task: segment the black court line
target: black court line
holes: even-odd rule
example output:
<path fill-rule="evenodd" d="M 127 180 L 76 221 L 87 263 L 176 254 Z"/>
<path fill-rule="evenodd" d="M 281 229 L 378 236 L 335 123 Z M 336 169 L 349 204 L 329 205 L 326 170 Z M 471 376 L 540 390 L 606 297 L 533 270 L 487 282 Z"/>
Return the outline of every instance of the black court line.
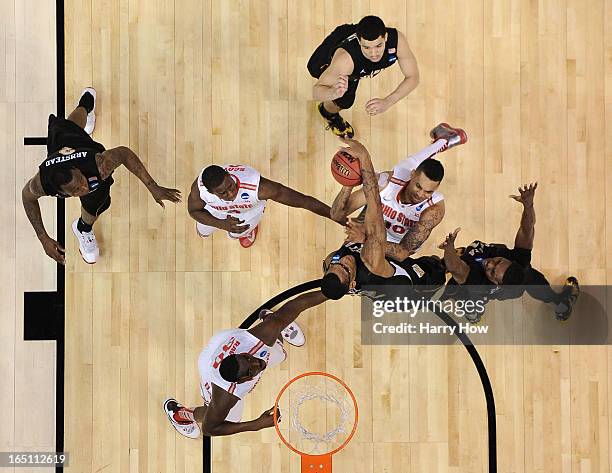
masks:
<path fill-rule="evenodd" d="M 63 309 L 60 317 L 58 317 L 57 326 L 56 382 L 56 451 L 64 452 L 64 421 L 65 409 L 64 386 L 65 354 L 65 313 Z M 57 101 L 57 116 L 65 119 L 65 49 L 64 10 L 64 0 L 56 0 L 56 57 L 57 79 L 56 89 Z M 64 199 L 56 199 L 57 204 L 56 213 L 57 240 L 65 249 L 65 204 Z M 57 288 L 58 296 L 63 302 L 65 298 L 65 267 L 57 263 Z M 64 469 L 56 466 L 56 473 L 61 473 Z"/>
<path fill-rule="evenodd" d="M 56 386 L 55 413 L 55 452 L 64 452 L 64 407 L 65 401 L 64 392 L 65 346 L 65 267 L 58 263 L 56 267 L 57 288 L 55 292 L 24 292 L 24 340 L 56 340 L 56 359 L 55 382 Z M 56 0 L 55 4 L 56 48 L 56 68 L 57 74 L 56 85 L 57 117 L 65 118 L 65 106 L 64 21 L 64 0 Z M 63 199 L 56 199 L 56 209 L 57 241 L 65 247 L 65 208 Z M 24 137 L 24 146 L 46 146 L 46 137 Z M 55 472 L 60 473 L 64 471 L 62 467 L 56 465 Z"/>
<path fill-rule="evenodd" d="M 35 145 L 42 146 L 46 145 L 46 142 L 47 138 L 45 137 L 25 137 L 24 140 L 24 145 L 26 146 L 30 146 Z"/>
<path fill-rule="evenodd" d="M 477 370 L 483 389 L 485 396 L 487 413 L 488 441 L 488 455 L 489 473 L 497 473 L 496 422 L 496 411 L 493 390 L 486 368 L 476 348 L 468 336 L 460 330 L 458 325 L 450 315 L 444 312 L 438 312 L 437 310 L 433 312 L 444 322 L 449 326 L 455 328 L 454 332 L 463 345 L 468 352 Z"/>
<path fill-rule="evenodd" d="M 458 325 L 452 317 L 444 312 L 433 311 L 437 316 L 449 326 L 455 327 L 455 333 L 470 356 L 477 370 L 483 389 L 485 395 L 487 414 L 488 448 L 488 457 L 489 473 L 497 473 L 497 464 L 496 411 L 493 390 L 486 368 L 476 348 L 466 334 L 460 331 Z M 293 297 L 303 292 L 320 287 L 320 280 L 313 280 L 294 287 L 276 296 L 265 303 L 257 309 L 238 327 L 242 329 L 247 329 L 257 321 L 260 310 L 265 309 L 270 309 L 289 298 Z M 211 473 L 210 459 L 211 455 L 211 443 L 209 437 L 205 437 L 204 448 L 204 460 L 208 459 L 208 464 L 204 462 L 204 473 Z"/>

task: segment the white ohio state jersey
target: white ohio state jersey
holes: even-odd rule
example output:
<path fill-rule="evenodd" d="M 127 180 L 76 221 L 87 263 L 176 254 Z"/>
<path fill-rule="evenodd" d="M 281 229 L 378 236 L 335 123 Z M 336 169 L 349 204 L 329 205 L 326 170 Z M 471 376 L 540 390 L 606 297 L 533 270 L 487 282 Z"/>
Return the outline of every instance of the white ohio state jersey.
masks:
<path fill-rule="evenodd" d="M 201 180 L 202 171 L 198 178 L 198 185 L 200 196 L 205 205 L 205 209 L 218 218 L 225 218 L 229 215 L 240 215 L 243 220 L 254 214 L 261 213 L 267 202 L 259 200 L 258 196 L 258 192 L 261 176 L 259 172 L 253 168 L 245 165 L 239 165 L 229 164 L 221 167 L 227 171 L 238 186 L 238 192 L 234 201 L 226 201 L 209 192 L 203 184 Z"/>
<path fill-rule="evenodd" d="M 384 187 L 380 192 L 383 215 L 387 231 L 387 241 L 395 243 L 399 243 L 407 232 L 418 222 L 423 211 L 439 202 L 443 200 L 444 196 L 439 192 L 435 191 L 430 198 L 421 202 L 414 204 L 403 204 L 400 200 L 400 194 L 407 184 L 410 179 L 410 174 L 417 166 L 415 158 L 409 158 L 404 160 L 399 164 L 395 166 L 390 177 L 383 172 L 379 177 L 379 187 Z"/>
<path fill-rule="evenodd" d="M 241 399 L 255 388 L 258 383 L 263 371 L 249 381 L 242 383 L 233 383 L 225 380 L 219 372 L 219 368 L 224 358 L 234 354 L 248 353 L 257 358 L 263 359 L 267 364 L 266 369 L 277 365 L 287 357 L 281 342 L 277 341 L 273 347 L 268 346 L 245 329 L 231 329 L 219 332 L 212 337 L 208 344 L 200 354 L 198 362 L 202 394 L 206 405 L 210 402 L 212 395 L 212 384 L 216 385 L 233 395 Z"/>

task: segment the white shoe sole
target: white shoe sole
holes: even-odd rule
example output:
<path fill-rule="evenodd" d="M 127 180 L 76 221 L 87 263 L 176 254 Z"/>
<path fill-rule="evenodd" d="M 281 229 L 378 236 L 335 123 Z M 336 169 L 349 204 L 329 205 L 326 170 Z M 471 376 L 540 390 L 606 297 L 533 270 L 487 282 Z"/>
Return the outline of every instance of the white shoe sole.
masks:
<path fill-rule="evenodd" d="M 291 345 L 297 347 L 302 347 L 305 343 L 305 337 L 301 328 L 294 320 L 288 327 L 283 330 L 281 332 L 282 339 L 286 341 Z M 271 315 L 274 311 L 268 309 L 262 309 L 259 314 L 259 318 L 264 321 L 270 313 Z M 292 333 L 296 331 L 296 335 L 291 340 L 289 333 Z M 288 331 L 289 327 L 293 327 L 294 330 Z"/>
<path fill-rule="evenodd" d="M 88 112 L 86 125 L 84 129 L 91 136 L 95 128 L 96 118 L 95 114 L 96 104 L 97 98 L 95 89 L 91 87 L 88 87 L 83 90 L 79 99 L 87 92 L 91 93 L 94 98 L 94 107 L 91 112 Z"/>
<path fill-rule="evenodd" d="M 284 340 L 291 345 L 296 347 L 300 347 L 305 345 L 305 337 L 303 332 L 299 325 L 294 321 L 286 328 L 281 332 L 283 339 Z M 295 333 L 294 339 L 289 338 L 289 333 L 288 331 L 289 327 L 292 327 L 291 333 Z"/>

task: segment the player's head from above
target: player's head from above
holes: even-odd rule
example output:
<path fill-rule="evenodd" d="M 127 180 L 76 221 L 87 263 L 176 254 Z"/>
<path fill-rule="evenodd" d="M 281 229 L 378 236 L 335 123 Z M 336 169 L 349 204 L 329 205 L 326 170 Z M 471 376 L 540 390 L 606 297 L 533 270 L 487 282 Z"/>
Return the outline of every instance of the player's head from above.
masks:
<path fill-rule="evenodd" d="M 495 284 L 502 285 L 518 285 L 522 284 L 525 278 L 525 271 L 523 267 L 517 263 L 502 257 L 495 257 L 491 258 L 488 258 L 483 261 L 483 265 L 486 277 Z"/>
<path fill-rule="evenodd" d="M 267 365 L 265 361 L 247 353 L 237 354 L 231 355 L 223 359 L 219 367 L 219 371 L 222 378 L 229 382 L 236 383 L 243 383 L 251 380 L 264 370 Z"/>
<path fill-rule="evenodd" d="M 232 201 L 236 198 L 238 191 L 238 185 L 229 173 L 221 167 L 216 165 L 210 165 L 202 171 L 201 179 L 202 183 L 209 192 L 226 201 Z"/>
<path fill-rule="evenodd" d="M 417 168 L 412 171 L 409 181 L 403 191 L 403 200 L 411 204 L 422 202 L 432 197 L 433 193 L 437 190 L 444 176 L 444 168 L 440 161 L 430 158 L 422 162 Z"/>
<path fill-rule="evenodd" d="M 369 60 L 373 62 L 377 62 L 381 60 L 384 53 L 387 37 L 386 28 L 383 20 L 376 16 L 365 16 L 357 25 L 356 34 L 360 45 L 362 54 Z"/>
<path fill-rule="evenodd" d="M 63 194 L 74 197 L 85 196 L 89 191 L 88 181 L 84 174 L 75 167 L 68 167 L 60 166 L 58 167 L 51 167 L 49 170 L 49 179 L 52 187 L 56 190 Z"/>
<path fill-rule="evenodd" d="M 341 298 L 357 285 L 355 281 L 356 273 L 356 262 L 354 257 L 350 255 L 346 255 L 342 257 L 335 252 L 331 252 L 323 262 L 323 269 L 324 275 L 321 281 L 321 291 L 327 299 L 337 300 Z"/>

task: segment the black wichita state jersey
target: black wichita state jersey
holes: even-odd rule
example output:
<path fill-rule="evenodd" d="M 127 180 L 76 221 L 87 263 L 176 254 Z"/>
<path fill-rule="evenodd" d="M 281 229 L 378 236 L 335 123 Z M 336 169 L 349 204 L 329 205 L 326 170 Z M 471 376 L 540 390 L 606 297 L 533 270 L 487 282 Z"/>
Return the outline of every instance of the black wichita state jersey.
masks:
<path fill-rule="evenodd" d="M 381 70 L 391 66 L 397 62 L 398 31 L 394 28 L 386 28 L 387 38 L 383 55 L 379 62 L 373 62 L 367 59 L 363 54 L 356 34 L 357 24 L 343 24 L 335 28 L 323 41 L 316 49 L 309 60 L 307 67 L 312 77 L 319 78 L 323 72 L 328 68 L 334 54 L 339 47 L 346 50 L 352 58 L 354 65 L 353 73 L 349 76 L 349 80 L 354 81 L 358 81 L 362 78 L 367 77 L 371 77 L 379 73 Z"/>
<path fill-rule="evenodd" d="M 87 179 L 89 188 L 89 193 L 96 191 L 103 181 L 99 173 L 96 161 L 96 155 L 106 150 L 100 145 L 97 147 L 73 149 L 75 148 L 65 147 L 54 153 L 51 153 L 39 167 L 39 171 L 41 182 L 43 189 L 47 195 L 63 198 L 70 197 L 62 193 L 59 189 L 55 189 L 51 182 L 49 175 L 50 170 L 54 167 L 73 167 L 79 169 Z M 110 175 L 107 179 L 111 179 Z"/>
<path fill-rule="evenodd" d="M 349 255 L 354 257 L 356 263 L 355 288 L 350 291 L 351 294 L 362 294 L 362 287 L 369 286 L 418 285 L 425 274 L 425 270 L 421 268 L 418 264 L 409 258 L 404 261 L 401 266 L 397 263 L 387 258 L 387 260 L 393 267 L 395 271 L 393 276 L 386 278 L 375 274 L 370 271 L 363 262 L 360 253 L 363 245 L 359 243 L 346 242 L 343 246 L 336 251 L 332 257 L 331 262 L 337 262 L 343 257 Z"/>
<path fill-rule="evenodd" d="M 489 300 L 498 300 L 513 299 L 520 296 L 524 291 L 524 286 L 497 285 L 490 281 L 485 274 L 484 265 L 486 259 L 498 257 L 502 257 L 519 264 L 526 269 L 530 268 L 531 250 L 520 248 L 509 249 L 505 244 L 485 243 L 476 239 L 467 246 L 460 259 L 469 265 L 469 272 L 466 281 L 460 286 L 452 277 L 447 284 L 447 296 L 465 299 L 485 298 Z"/>
<path fill-rule="evenodd" d="M 393 28 L 386 28 L 387 38 L 383 55 L 380 61 L 373 62 L 366 58 L 363 54 L 356 34 L 349 36 L 346 40 L 341 43 L 339 47 L 347 51 L 353 60 L 354 66 L 353 71 L 348 79 L 354 81 L 359 80 L 365 77 L 372 77 L 378 74 L 380 71 L 393 65 L 397 62 L 397 55 L 398 33 L 397 29 Z"/>

